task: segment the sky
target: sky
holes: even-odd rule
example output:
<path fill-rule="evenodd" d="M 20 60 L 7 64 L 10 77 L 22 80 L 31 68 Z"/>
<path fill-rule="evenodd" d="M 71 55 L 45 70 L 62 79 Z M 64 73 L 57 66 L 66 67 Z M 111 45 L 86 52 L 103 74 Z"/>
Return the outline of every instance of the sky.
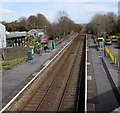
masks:
<path fill-rule="evenodd" d="M 50 22 L 55 22 L 55 21 L 57 18 L 57 13 L 60 11 L 66 11 L 69 16 L 70 19 L 74 21 L 74 22 L 79 24 L 80 23 L 89 23 L 93 17 L 96 13 L 105 14 L 109 12 L 113 12 L 116 14 L 118 14 L 118 0 L 103 0 L 99 1 L 93 0 L 57 0 L 1 0 L 0 5 L 0 21 L 4 21 L 9 22 L 17 20 L 21 17 L 23 17 L 23 16 L 28 18 L 31 15 L 35 15 L 39 13 L 43 14 Z"/>

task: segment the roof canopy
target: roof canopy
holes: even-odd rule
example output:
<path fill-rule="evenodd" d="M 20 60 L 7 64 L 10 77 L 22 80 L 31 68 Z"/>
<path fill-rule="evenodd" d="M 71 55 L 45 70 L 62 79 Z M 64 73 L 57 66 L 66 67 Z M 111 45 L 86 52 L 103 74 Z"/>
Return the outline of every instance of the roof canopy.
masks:
<path fill-rule="evenodd" d="M 22 32 L 11 32 L 8 34 L 7 34 L 6 38 L 13 38 L 24 37 L 28 34 L 27 33 L 26 31 Z"/>

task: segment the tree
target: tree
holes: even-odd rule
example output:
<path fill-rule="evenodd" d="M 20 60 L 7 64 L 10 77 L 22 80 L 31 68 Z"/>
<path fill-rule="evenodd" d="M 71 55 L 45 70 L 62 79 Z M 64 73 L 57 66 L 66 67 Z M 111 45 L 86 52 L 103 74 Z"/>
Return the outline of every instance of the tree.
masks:
<path fill-rule="evenodd" d="M 41 28 L 45 28 L 45 26 L 49 26 L 51 24 L 49 22 L 44 15 L 40 14 L 37 14 L 36 19 L 37 17 L 37 25 Z"/>
<path fill-rule="evenodd" d="M 26 31 L 27 30 L 24 24 L 20 23 L 18 29 L 18 31 Z"/>
<path fill-rule="evenodd" d="M 70 33 L 73 29 L 74 23 L 68 16 L 67 12 L 63 11 L 59 11 L 61 12 L 58 12 L 57 17 L 57 21 L 58 27 L 59 25 L 58 31 L 60 31 L 59 35 L 65 35 Z"/>
<path fill-rule="evenodd" d="M 33 25 L 33 26 L 37 25 L 37 20 L 36 16 L 32 15 L 33 16 L 28 17 L 27 22 L 29 24 Z"/>
<path fill-rule="evenodd" d="M 46 33 L 53 37 L 54 38 L 58 37 L 62 37 L 66 35 L 71 33 L 72 31 L 79 32 L 80 28 L 81 30 L 80 25 L 74 23 L 69 17 L 67 13 L 68 12 L 62 11 L 61 11 L 57 13 L 57 17 L 56 22 L 55 22 L 51 24 L 44 15 L 39 13 L 36 15 L 32 15 L 27 18 L 25 17 L 21 17 L 16 21 L 8 23 L 5 23 L 7 31 L 25 31 L 25 30 L 29 31 L 31 29 L 41 29 L 39 28 L 45 29 Z"/>
<path fill-rule="evenodd" d="M 74 24 L 74 32 L 80 32 L 82 28 L 82 26 L 78 24 Z"/>
<path fill-rule="evenodd" d="M 97 14 L 93 17 L 91 21 L 88 25 L 89 30 L 90 30 L 96 34 L 100 35 L 104 33 L 105 31 L 107 34 L 111 34 L 109 33 L 114 32 L 114 27 L 117 21 L 117 17 L 114 13 L 110 12 L 106 14 Z"/>
<path fill-rule="evenodd" d="M 79 24 L 75 24 L 68 16 L 67 12 L 63 11 L 59 11 L 61 12 L 58 12 L 56 17 L 57 17 L 55 22 L 48 26 L 47 29 L 47 33 L 54 38 L 60 38 L 64 37 L 64 36 L 69 34 L 74 31 L 77 32 L 79 32 L 81 30 L 81 26 Z"/>
<path fill-rule="evenodd" d="M 23 16 L 19 18 L 18 21 L 19 23 L 26 24 L 26 22 L 27 18 Z"/>
<path fill-rule="evenodd" d="M 26 21 L 27 26 L 27 30 L 29 30 L 35 28 L 36 28 L 37 23 L 37 19 L 36 16 L 32 15 L 31 16 L 30 15 Z"/>

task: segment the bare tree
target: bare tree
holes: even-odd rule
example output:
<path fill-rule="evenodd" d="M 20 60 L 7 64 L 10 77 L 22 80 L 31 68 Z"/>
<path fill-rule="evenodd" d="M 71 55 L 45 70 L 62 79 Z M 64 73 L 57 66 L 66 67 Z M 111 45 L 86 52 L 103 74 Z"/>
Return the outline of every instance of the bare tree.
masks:
<path fill-rule="evenodd" d="M 104 33 L 104 32 L 109 34 L 111 34 L 109 33 L 114 31 L 114 27 L 117 21 L 117 17 L 114 13 L 110 12 L 111 13 L 103 14 L 97 14 L 93 17 L 91 22 L 90 22 L 88 27 L 90 27 L 88 28 L 92 30 L 90 31 L 92 31 L 96 34 L 100 35 Z"/>
<path fill-rule="evenodd" d="M 18 21 L 19 22 L 23 24 L 27 24 L 26 23 L 27 18 L 23 16 L 19 18 Z"/>
<path fill-rule="evenodd" d="M 74 23 L 68 16 L 67 12 L 63 11 L 61 11 L 57 13 L 57 22 L 59 26 L 59 30 L 60 32 L 61 30 L 60 35 L 65 35 L 70 33 L 73 28 Z"/>

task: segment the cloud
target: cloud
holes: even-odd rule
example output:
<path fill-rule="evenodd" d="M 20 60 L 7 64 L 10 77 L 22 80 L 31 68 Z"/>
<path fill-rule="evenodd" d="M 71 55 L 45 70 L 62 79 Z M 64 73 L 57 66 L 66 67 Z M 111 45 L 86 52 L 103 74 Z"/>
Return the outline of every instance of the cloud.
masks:
<path fill-rule="evenodd" d="M 12 10 L 4 9 L 0 9 L 0 14 L 9 14 L 14 12 Z"/>
<path fill-rule="evenodd" d="M 69 15 L 72 20 L 78 23 L 87 22 L 89 22 L 91 19 L 96 13 L 105 14 L 109 12 L 114 12 L 116 15 L 118 11 L 117 3 L 113 3 L 115 4 L 109 2 L 107 3 L 99 2 L 101 3 L 92 2 L 94 3 L 88 3 L 90 2 L 86 3 L 87 2 L 83 3 L 71 3 L 57 4 L 59 5 L 55 4 L 58 10 L 60 8 L 58 7 L 63 7 L 62 9 L 68 12 Z"/>
<path fill-rule="evenodd" d="M 55 2 L 53 3 L 49 2 L 45 3 L 37 2 L 32 3 L 32 2 L 14 2 L 15 3 L 9 2 L 11 3 L 3 3 L 4 9 L 9 9 L 11 10 L 3 11 L 0 10 L 0 15 L 2 11 L 3 13 L 4 11 L 4 15 L 2 15 L 4 21 L 13 21 L 18 19 L 19 17 L 24 16 L 29 17 L 31 15 L 37 15 L 35 14 L 40 13 L 44 15 L 50 22 L 54 22 L 55 21 L 57 17 L 57 13 L 60 11 L 66 11 L 71 19 L 76 22 L 79 23 L 89 22 L 93 16 L 97 13 L 101 13 L 103 14 L 109 12 L 114 12 L 116 15 L 118 12 L 118 6 L 117 2 L 112 2 L 114 3 L 109 2 L 105 3 L 105 2 L 86 2 L 79 2 L 81 3 L 76 2 L 72 3 L 73 2 L 60 2 L 62 3 Z M 7 12 L 7 15 L 5 15 L 5 12 Z M 21 7 L 21 9 L 19 8 L 17 7 Z M 66 1 L 68 0 L 64 0 Z"/>
<path fill-rule="evenodd" d="M 102 12 L 104 13 L 109 12 L 116 12 L 117 11 L 117 7 L 114 7 L 110 4 L 97 3 L 99 4 L 96 3 L 92 3 L 94 4 L 87 4 L 80 7 L 84 9 L 84 12 L 90 12 L 95 13 L 99 12 L 97 13 Z"/>
<path fill-rule="evenodd" d="M 103 14 L 105 14 L 109 12 L 115 12 L 113 13 L 117 14 L 117 7 L 115 7 L 111 4 L 106 4 L 100 3 L 102 4 L 98 3 L 100 4 L 94 3 L 93 4 L 89 4 L 81 5 L 81 9 L 82 9 L 84 10 L 79 10 L 77 13 L 80 14 L 80 17 L 78 17 L 76 16 L 75 19 L 79 19 L 77 20 L 87 22 L 91 20 L 94 15 L 98 13 Z M 76 15 L 78 14 L 74 14 Z"/>

